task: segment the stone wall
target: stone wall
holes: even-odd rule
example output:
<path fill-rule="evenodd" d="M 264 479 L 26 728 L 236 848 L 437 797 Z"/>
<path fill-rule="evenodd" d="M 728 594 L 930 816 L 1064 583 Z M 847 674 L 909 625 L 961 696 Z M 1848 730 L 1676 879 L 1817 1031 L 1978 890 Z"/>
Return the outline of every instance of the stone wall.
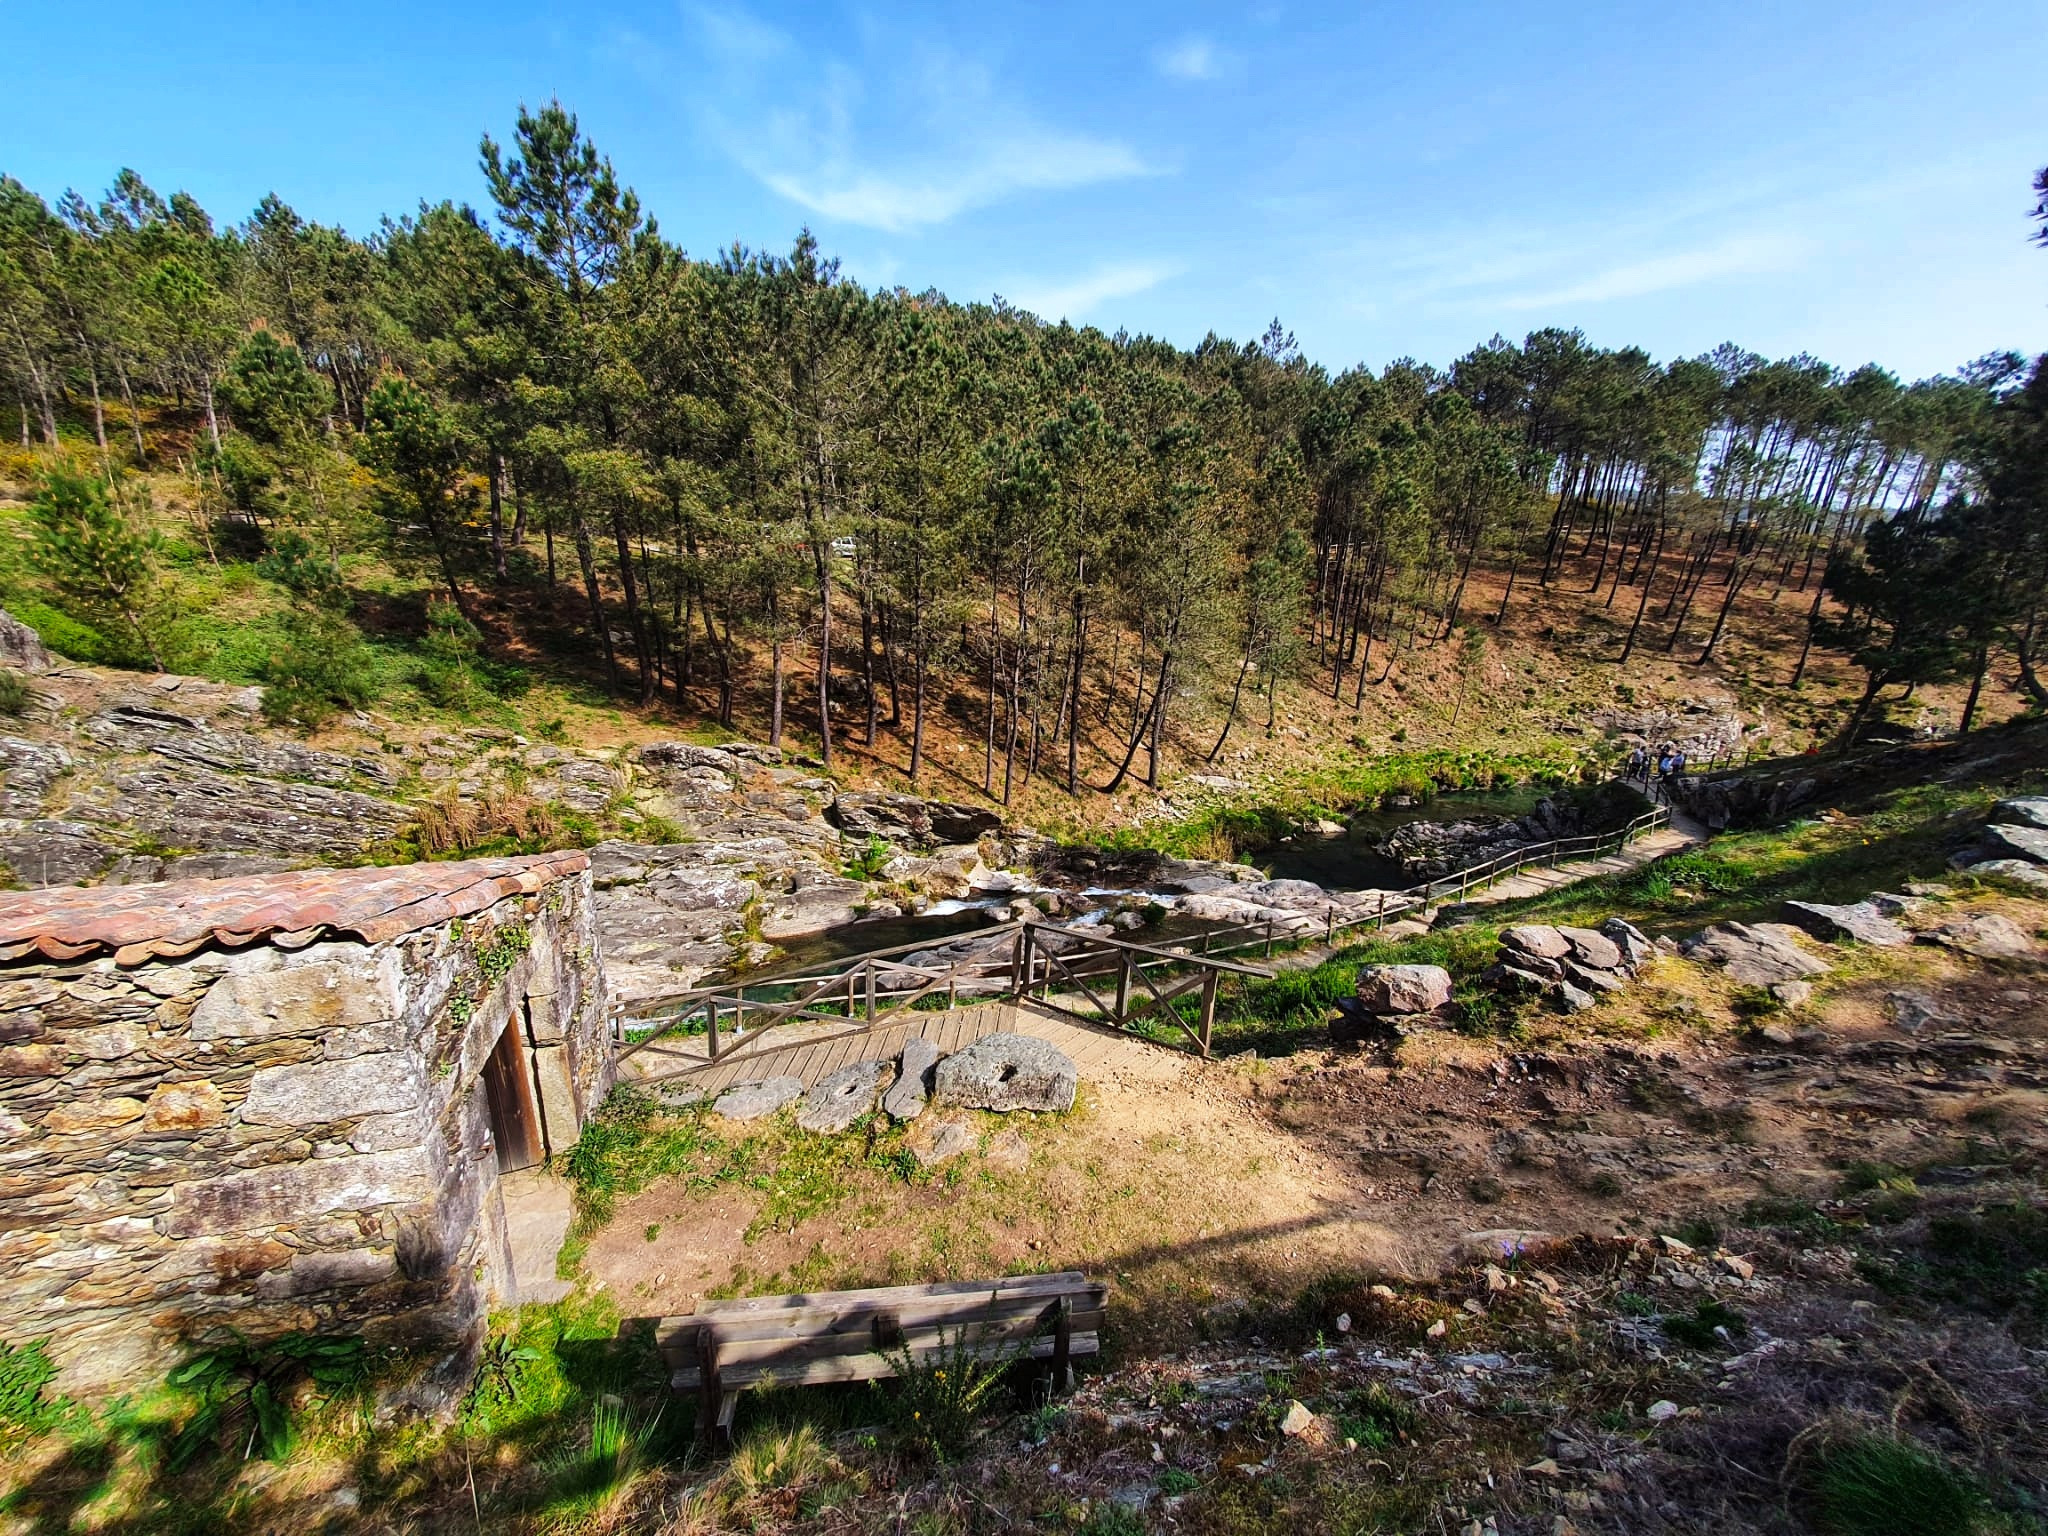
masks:
<path fill-rule="evenodd" d="M 121 969 L 110 959 L 0 967 L 0 1341 L 48 1337 L 63 1391 L 93 1394 L 157 1379 L 189 1347 L 230 1327 L 254 1337 L 300 1329 L 440 1348 L 451 1380 L 465 1375 L 486 1307 L 512 1284 L 482 1067 L 507 1024 L 521 1029 L 551 1152 L 562 1151 L 610 1087 L 613 1067 L 586 872 L 384 943 L 324 942 L 289 951 L 265 943 Z"/>

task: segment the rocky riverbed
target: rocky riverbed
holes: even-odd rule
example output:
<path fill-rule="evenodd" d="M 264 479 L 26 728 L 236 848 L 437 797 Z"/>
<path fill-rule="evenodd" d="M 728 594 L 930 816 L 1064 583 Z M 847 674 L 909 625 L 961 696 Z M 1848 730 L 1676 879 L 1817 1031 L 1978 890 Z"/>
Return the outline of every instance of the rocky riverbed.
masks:
<path fill-rule="evenodd" d="M 139 882 L 243 875 L 299 866 L 411 858 L 547 824 L 590 826 L 599 929 L 614 997 L 626 1003 L 683 990 L 718 972 L 769 965 L 784 942 L 843 935 L 847 952 L 874 946 L 861 924 L 981 911 L 991 924 L 1024 914 L 1077 928 L 1166 933 L 1212 924 L 1270 924 L 1277 936 L 1304 936 L 1376 911 L 1387 893 L 1270 877 L 1249 865 L 1061 845 L 980 807 L 840 787 L 809 764 L 759 744 L 667 741 L 626 748 L 578 748 L 497 730 L 423 731 L 374 714 L 358 714 L 311 745 L 262 721 L 260 690 L 177 676 L 148 676 L 66 664 L 25 643 L 5 652 L 32 680 L 35 698 L 0 741 L 0 861 L 18 886 Z M 1557 836 L 1578 814 L 1562 799 L 1519 819 L 1404 826 L 1396 843 L 1420 878 L 1515 844 Z M 0 614 L 0 638 L 29 633 Z"/>

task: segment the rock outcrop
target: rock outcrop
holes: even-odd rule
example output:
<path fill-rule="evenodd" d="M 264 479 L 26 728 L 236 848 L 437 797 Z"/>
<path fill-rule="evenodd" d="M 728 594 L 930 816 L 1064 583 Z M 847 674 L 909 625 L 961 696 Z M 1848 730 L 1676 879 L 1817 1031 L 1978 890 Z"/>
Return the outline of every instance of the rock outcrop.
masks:
<path fill-rule="evenodd" d="M 1882 911 L 1873 900 L 1844 905 L 1791 901 L 1784 904 L 1787 914 L 1795 925 L 1818 938 L 1831 941 L 1848 940 L 1876 947 L 1892 947 L 1909 943 L 1911 935 Z"/>
<path fill-rule="evenodd" d="M 1006 1032 L 987 1035 L 936 1064 L 932 1099 L 937 1105 L 1008 1111 L 1064 1112 L 1072 1107 L 1078 1087 L 1078 1071 L 1072 1059 L 1045 1039 Z"/>
<path fill-rule="evenodd" d="M 1680 951 L 1685 957 L 1699 963 L 1718 966 L 1736 983 L 1766 988 L 1777 982 L 1797 981 L 1828 973 L 1832 967 L 1799 946 L 1801 931 L 1785 924 L 1746 924 L 1733 922 L 1714 926 L 1681 942 Z"/>

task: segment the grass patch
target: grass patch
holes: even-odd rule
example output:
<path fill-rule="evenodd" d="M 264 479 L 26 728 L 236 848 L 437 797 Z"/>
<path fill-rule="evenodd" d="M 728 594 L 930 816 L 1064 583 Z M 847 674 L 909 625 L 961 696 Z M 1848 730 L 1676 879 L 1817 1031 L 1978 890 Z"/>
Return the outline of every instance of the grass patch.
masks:
<path fill-rule="evenodd" d="M 2001 1528 L 1980 1485 L 1929 1450 L 1909 1440 L 1864 1433 L 1841 1441 L 1822 1451 L 1814 1471 L 1813 1490 L 1816 1524 L 1830 1536 L 1969 1536 Z"/>

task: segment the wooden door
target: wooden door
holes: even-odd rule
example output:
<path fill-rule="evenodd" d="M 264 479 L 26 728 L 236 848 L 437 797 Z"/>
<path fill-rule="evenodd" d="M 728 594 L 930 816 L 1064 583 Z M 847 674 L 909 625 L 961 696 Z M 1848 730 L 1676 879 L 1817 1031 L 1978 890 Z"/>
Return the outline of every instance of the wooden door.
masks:
<path fill-rule="evenodd" d="M 532 1080 L 517 1020 L 508 1021 L 485 1064 L 483 1079 L 499 1172 L 508 1172 L 536 1165 L 545 1159 L 545 1150 Z"/>

